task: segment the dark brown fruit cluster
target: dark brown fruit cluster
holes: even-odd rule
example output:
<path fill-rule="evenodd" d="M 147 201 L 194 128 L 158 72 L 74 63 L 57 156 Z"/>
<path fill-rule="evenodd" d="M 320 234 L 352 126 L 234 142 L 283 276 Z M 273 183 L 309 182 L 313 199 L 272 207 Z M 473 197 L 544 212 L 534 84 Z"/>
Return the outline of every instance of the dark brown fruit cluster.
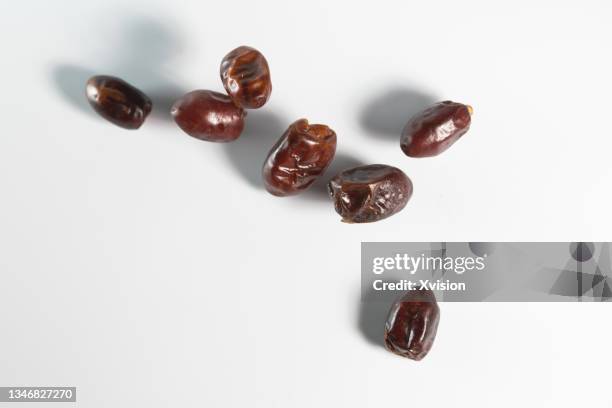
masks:
<path fill-rule="evenodd" d="M 86 88 L 86 94 L 90 104 L 96 112 L 106 119 L 118 126 L 128 129 L 138 129 L 142 125 L 152 109 L 152 102 L 148 96 L 122 79 L 111 76 L 102 75 L 92 77 L 87 81 Z"/>
<path fill-rule="evenodd" d="M 256 49 L 241 45 L 227 54 L 220 64 L 220 76 L 227 94 L 206 90 L 195 90 L 184 95 L 173 104 L 170 112 L 178 126 L 185 132 L 197 139 L 214 142 L 230 142 L 239 138 L 244 129 L 247 113 L 245 109 L 257 109 L 266 104 L 271 94 L 272 86 L 269 66 L 264 56 Z M 328 168 L 335 156 L 337 140 L 336 133 L 326 125 L 309 123 L 307 119 L 300 119 L 291 124 L 269 152 L 261 171 L 267 191 L 276 196 L 291 196 L 308 189 Z M 413 194 L 412 181 L 399 169 L 388 165 L 372 164 L 343 170 L 329 181 L 328 190 L 338 214 L 348 223 L 365 223 L 374 222 L 390 217 L 403 209 Z M 441 313 L 431 290 L 414 290 L 405 293 L 391 306 L 384 330 L 385 347 L 395 354 L 419 361 L 428 354 L 434 342 Z M 402 131 L 400 142 L 402 151 L 410 157 L 424 157 L 435 156 L 445 151 L 470 129 L 472 108 L 466 105 L 445 100 L 430 107 L 411 118 Z M 122 79 L 110 76 L 94 76 L 87 82 L 86 92 L 89 102 L 96 112 L 116 125 L 129 129 L 138 129 L 152 110 L 152 102 L 145 94 Z"/>
<path fill-rule="evenodd" d="M 316 124 L 311 124 L 305 119 L 301 119 L 291 124 L 269 153 L 263 167 L 263 177 L 266 189 L 272 194 L 278 196 L 287 196 L 296 194 L 306 189 L 324 172 L 331 162 L 334 156 L 336 148 L 336 133 L 326 125 Z"/>
<path fill-rule="evenodd" d="M 268 100 L 272 90 L 272 86 L 269 67 L 265 57 L 257 50 L 253 48 L 245 46 L 241 46 L 231 51 L 223 58 L 220 68 L 221 79 L 225 89 L 236 105 L 249 109 L 254 109 L 262 107 Z"/>
<path fill-rule="evenodd" d="M 432 347 L 436 334 L 440 316 L 440 312 L 434 294 L 429 290 L 414 290 L 408 292 L 395 302 L 391 308 L 385 325 L 384 338 L 386 348 L 394 353 L 417 361 L 423 359 L 428 353 Z"/>
<path fill-rule="evenodd" d="M 471 120 L 472 108 L 466 105 L 449 101 L 444 101 L 433 106 L 416 115 L 406 124 L 401 137 L 401 147 L 405 154 L 412 157 L 426 157 L 435 156 L 443 152 L 447 149 L 469 130 Z"/>
<path fill-rule="evenodd" d="M 411 197 L 413 190 L 412 181 L 400 170 L 391 166 L 379 164 L 374 164 L 352 168 L 341 172 L 330 181 L 328 185 L 329 193 L 334 202 L 336 211 L 341 215 L 344 222 L 353 223 L 364 223 L 378 221 L 391 216 L 403 209 Z"/>
<path fill-rule="evenodd" d="M 227 95 L 207 90 L 196 90 L 185 95 L 174 103 L 171 113 L 179 127 L 189 135 L 202 140 L 217 142 L 229 142 L 238 138 L 243 131 L 246 112 L 241 108 L 236 106 Z"/>

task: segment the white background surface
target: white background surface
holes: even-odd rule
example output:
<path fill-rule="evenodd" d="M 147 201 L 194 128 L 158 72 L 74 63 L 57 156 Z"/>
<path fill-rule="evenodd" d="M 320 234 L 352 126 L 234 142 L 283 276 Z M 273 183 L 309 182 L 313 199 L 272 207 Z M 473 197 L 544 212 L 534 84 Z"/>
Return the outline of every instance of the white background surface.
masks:
<path fill-rule="evenodd" d="M 77 385 L 79 407 L 218 407 L 427 406 L 512 407 L 536 404 L 555 407 L 612 406 L 609 385 L 610 306 L 598 304 L 443 304 L 440 330 L 432 353 L 420 363 L 398 358 L 368 340 L 360 323 L 365 318 L 359 302 L 359 250 L 361 241 L 611 241 L 610 196 L 610 42 L 611 3 L 604 1 L 482 1 L 332 2 L 176 1 L 76 1 L 1 2 L 0 7 L 1 84 L 0 191 L 0 386 Z M 405 211 L 383 222 L 366 225 L 344 225 L 317 188 L 301 197 L 281 199 L 268 195 L 259 185 L 259 168 L 269 147 L 290 122 L 300 117 L 332 126 L 339 136 L 339 164 L 382 162 L 400 167 L 414 180 L 415 194 Z M 246 133 L 233 145 L 216 145 L 189 138 L 169 121 L 165 109 L 181 93 L 197 88 L 222 89 L 217 68 L 225 53 L 242 43 L 259 48 L 269 60 L 274 86 L 271 100 L 262 110 L 250 113 Z M 425 103 L 446 98 L 470 104 L 476 109 L 471 132 L 441 157 L 420 160 L 405 158 L 398 146 L 398 135 L 406 119 Z M 97 117 L 86 104 L 82 85 L 93 73 L 119 75 L 151 95 L 157 110 L 138 132 L 122 130 Z"/>

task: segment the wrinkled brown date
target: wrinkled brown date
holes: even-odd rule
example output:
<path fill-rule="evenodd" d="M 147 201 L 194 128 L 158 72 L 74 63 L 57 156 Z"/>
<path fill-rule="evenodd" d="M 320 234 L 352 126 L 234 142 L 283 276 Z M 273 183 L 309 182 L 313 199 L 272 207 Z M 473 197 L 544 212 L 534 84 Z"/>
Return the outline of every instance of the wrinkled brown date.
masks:
<path fill-rule="evenodd" d="M 330 181 L 328 185 L 329 193 L 334 202 L 336 211 L 342 216 L 344 222 L 353 223 L 362 223 L 378 221 L 388 217 L 402 210 L 410 198 L 413 190 L 412 182 L 401 170 L 387 165 L 375 164 L 352 168 L 341 172 Z"/>
<path fill-rule="evenodd" d="M 128 129 L 138 129 L 142 125 L 152 109 L 152 103 L 150 98 L 141 91 L 119 78 L 111 76 L 101 75 L 92 77 L 87 81 L 86 88 L 86 95 L 90 104 L 97 113 L 109 121 L 120 127 Z"/>
<path fill-rule="evenodd" d="M 232 101 L 227 95 L 207 90 L 196 90 L 185 95 L 175 102 L 171 109 L 171 113 L 179 127 L 189 135 L 202 140 L 217 142 L 229 142 L 238 138 L 243 131 L 246 112 L 241 108 L 234 105 Z"/>
<path fill-rule="evenodd" d="M 401 140 L 401 147 L 405 154 L 412 157 L 426 157 L 435 156 L 443 152 L 447 149 L 469 130 L 471 120 L 472 108 L 466 105 L 449 101 L 444 101 L 433 106 L 414 116 L 406 125 L 402 133 Z"/>
<path fill-rule="evenodd" d="M 272 90 L 270 71 L 265 57 L 258 50 L 245 46 L 241 46 L 228 53 L 222 60 L 220 70 L 221 78 L 225 89 L 236 105 L 240 106 L 244 108 L 253 109 L 259 108 L 265 104 L 269 98 Z"/>
<path fill-rule="evenodd" d="M 417 361 L 423 359 L 429 352 L 433 344 L 436 334 L 439 321 L 440 313 L 434 294 L 429 290 L 412 290 L 405 294 L 395 302 L 391 308 L 385 325 L 384 338 L 386 348 L 394 353 Z"/>
<path fill-rule="evenodd" d="M 272 194 L 278 196 L 287 196 L 296 194 L 308 188 L 326 169 L 334 157 L 336 148 L 336 133 L 326 125 L 316 124 L 311 124 L 305 119 L 300 119 L 292 124 L 272 148 L 264 164 L 262 173 L 266 189 Z"/>

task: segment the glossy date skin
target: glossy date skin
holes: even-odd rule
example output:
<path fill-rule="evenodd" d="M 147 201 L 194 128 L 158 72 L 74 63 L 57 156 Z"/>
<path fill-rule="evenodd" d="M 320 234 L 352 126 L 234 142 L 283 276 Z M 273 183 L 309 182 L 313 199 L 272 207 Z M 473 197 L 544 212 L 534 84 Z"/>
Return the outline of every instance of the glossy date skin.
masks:
<path fill-rule="evenodd" d="M 328 185 L 328 191 L 334 203 L 336 211 L 342 216 L 342 221 L 349 223 L 364 223 L 378 221 L 390 217 L 403 209 L 411 197 L 413 190 L 412 181 L 400 170 L 391 166 L 379 164 L 360 166 L 343 171 L 333 178 Z"/>
<path fill-rule="evenodd" d="M 336 133 L 326 125 L 316 124 L 311 124 L 305 119 L 301 119 L 291 124 L 269 153 L 262 170 L 264 182 L 267 191 L 276 196 L 288 196 L 297 194 L 306 189 L 324 172 L 331 162 L 335 154 L 336 146 Z"/>
<path fill-rule="evenodd" d="M 272 90 L 272 86 L 269 67 L 265 58 L 258 50 L 244 45 L 233 50 L 226 55 L 221 62 L 220 71 L 221 79 L 228 94 L 231 97 L 235 104 L 246 109 L 254 109 L 262 107 L 268 100 Z"/>
<path fill-rule="evenodd" d="M 86 84 L 86 95 L 89 102 L 93 109 L 100 115 L 114 124 L 123 128 L 132 130 L 140 128 L 152 109 L 152 102 L 148 96 L 122 79 L 116 77 L 104 75 L 91 77 Z"/>
<path fill-rule="evenodd" d="M 440 312 L 434 294 L 429 290 L 413 290 L 406 293 L 395 302 L 391 308 L 385 325 L 384 338 L 386 349 L 398 355 L 419 361 L 425 357 L 431 349 L 435 339 L 440 316 Z"/>
<path fill-rule="evenodd" d="M 445 101 L 434 105 L 413 117 L 406 125 L 402 133 L 400 145 L 402 150 L 407 156 L 414 157 L 428 157 L 435 156 L 445 151 L 469 130 L 471 122 L 472 109 L 470 106 L 459 103 L 449 101 Z"/>
<path fill-rule="evenodd" d="M 171 109 L 171 113 L 175 121 L 181 129 L 191 136 L 202 140 L 214 142 L 230 142 L 238 138 L 243 131 L 246 112 L 241 108 L 236 106 L 227 95 L 207 90 L 196 90 L 185 95 L 175 102 Z"/>

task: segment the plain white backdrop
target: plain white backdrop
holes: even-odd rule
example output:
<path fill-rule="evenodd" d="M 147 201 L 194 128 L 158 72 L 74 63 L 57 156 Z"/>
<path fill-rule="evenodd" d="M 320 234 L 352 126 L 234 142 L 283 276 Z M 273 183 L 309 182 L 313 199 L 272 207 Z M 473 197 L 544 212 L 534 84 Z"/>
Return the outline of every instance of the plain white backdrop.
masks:
<path fill-rule="evenodd" d="M 484 407 L 612 405 L 609 389 L 610 304 L 442 304 L 441 324 L 433 351 L 420 363 L 395 357 L 368 339 L 368 310 L 358 302 L 360 241 L 611 241 L 610 207 L 610 125 L 612 7 L 608 1 L 450 1 L 302 2 L 105 0 L 101 1 L 26 1 L 0 3 L 1 88 L 0 193 L 0 386 L 77 386 L 79 407 L 190 407 L 457 406 Z M 413 179 L 415 194 L 405 211 L 385 221 L 366 225 L 341 224 L 320 184 L 302 197 L 278 199 L 262 190 L 258 172 L 269 148 L 291 122 L 301 117 L 331 126 L 338 134 L 338 159 L 331 172 L 355 163 L 387 163 L 401 168 Z M 233 145 L 215 145 L 185 136 L 168 118 L 169 105 L 184 92 L 199 88 L 221 90 L 218 63 L 229 50 L 242 44 L 259 48 L 270 62 L 273 84 L 272 100 L 261 110 L 250 112 L 245 133 Z M 475 110 L 472 131 L 443 155 L 430 159 L 408 159 L 399 148 L 399 132 L 412 113 L 430 102 L 447 99 L 471 104 Z M 118 75 L 151 95 L 157 108 L 141 130 L 130 132 L 111 125 L 93 113 L 83 97 L 85 79 L 94 74 Z"/>

